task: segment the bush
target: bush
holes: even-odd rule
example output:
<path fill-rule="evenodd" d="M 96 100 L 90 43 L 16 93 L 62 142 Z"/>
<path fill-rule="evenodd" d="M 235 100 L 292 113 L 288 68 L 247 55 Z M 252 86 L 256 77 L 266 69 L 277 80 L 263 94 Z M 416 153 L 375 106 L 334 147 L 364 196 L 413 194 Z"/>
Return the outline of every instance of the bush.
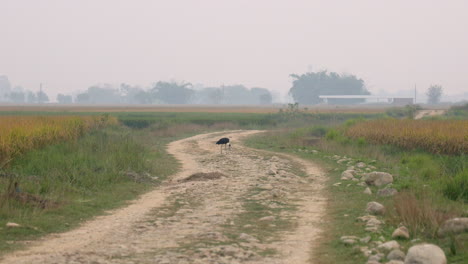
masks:
<path fill-rule="evenodd" d="M 468 170 L 466 170 L 461 172 L 454 177 L 447 180 L 446 179 L 445 185 L 443 189 L 443 194 L 448 198 L 452 200 L 461 200 L 465 202 L 468 202 Z"/>
<path fill-rule="evenodd" d="M 407 226 L 412 234 L 422 234 L 431 237 L 435 237 L 438 229 L 444 221 L 458 215 L 457 212 L 451 210 L 444 206 L 438 206 L 430 197 L 430 195 L 423 193 L 418 196 L 411 192 L 407 191 L 403 191 L 394 196 L 395 220 L 396 223 L 402 223 Z"/>

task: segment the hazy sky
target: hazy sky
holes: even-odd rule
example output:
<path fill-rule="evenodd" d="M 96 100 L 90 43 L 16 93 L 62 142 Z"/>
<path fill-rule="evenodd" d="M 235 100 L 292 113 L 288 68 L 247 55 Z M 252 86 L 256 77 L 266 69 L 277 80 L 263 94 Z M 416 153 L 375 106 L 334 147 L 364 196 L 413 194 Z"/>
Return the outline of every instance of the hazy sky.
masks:
<path fill-rule="evenodd" d="M 411 89 L 416 83 L 421 91 L 433 83 L 443 85 L 447 93 L 468 93 L 468 1 L 464 0 L 344 0 L 340 1 L 324 0 L 165 0 L 0 0 L 0 75 L 7 75 L 12 83 L 28 89 L 36 89 L 42 81 L 46 90 L 55 99 L 55 93 L 83 90 L 96 83 L 122 83 L 148 85 L 159 80 L 173 80 L 212 85 L 244 84 L 249 87 L 258 86 L 285 93 L 292 85 L 288 74 L 324 69 L 345 73 L 352 73 L 365 80 L 370 90 L 376 92 L 382 89 L 394 91 Z"/>

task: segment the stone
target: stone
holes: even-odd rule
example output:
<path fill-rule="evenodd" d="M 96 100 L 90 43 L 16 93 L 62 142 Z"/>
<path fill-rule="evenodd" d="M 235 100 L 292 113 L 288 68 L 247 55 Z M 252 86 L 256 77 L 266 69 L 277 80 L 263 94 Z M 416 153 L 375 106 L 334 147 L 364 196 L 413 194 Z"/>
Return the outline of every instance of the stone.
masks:
<path fill-rule="evenodd" d="M 373 260 L 369 260 L 365 263 L 368 264 L 380 264 L 380 262 L 378 261 Z"/>
<path fill-rule="evenodd" d="M 336 162 L 339 164 L 340 164 L 347 161 L 347 159 L 341 159 Z"/>
<path fill-rule="evenodd" d="M 365 168 L 367 166 L 364 162 L 360 162 L 356 164 L 356 167 L 361 168 Z"/>
<path fill-rule="evenodd" d="M 411 247 L 408 251 L 405 260 L 404 264 L 446 264 L 447 260 L 444 251 L 439 247 L 435 245 L 431 244 L 420 244 Z"/>
<path fill-rule="evenodd" d="M 438 232 L 438 235 L 442 237 L 447 235 L 450 234 L 459 234 L 464 232 L 468 232 L 468 217 L 463 217 L 465 218 L 456 218 L 450 219 L 444 222 L 440 228 Z"/>
<path fill-rule="evenodd" d="M 384 243 L 378 246 L 378 250 L 379 249 L 387 251 L 390 251 L 394 249 L 399 249 L 400 247 L 399 243 L 397 241 L 393 240 Z"/>
<path fill-rule="evenodd" d="M 387 254 L 387 259 L 390 260 L 404 261 L 405 257 L 405 253 L 399 249 L 392 249 L 388 255 Z"/>
<path fill-rule="evenodd" d="M 341 175 L 341 179 L 344 180 L 350 180 L 354 178 L 354 170 L 348 170 L 344 171 Z"/>
<path fill-rule="evenodd" d="M 11 222 L 7 222 L 9 223 L 6 223 L 6 227 L 13 227 L 11 228 L 17 227 L 21 227 L 21 225 L 16 223 Z"/>
<path fill-rule="evenodd" d="M 391 260 L 391 261 L 384 263 L 387 264 L 404 264 L 404 262 L 403 261 L 395 260 Z"/>
<path fill-rule="evenodd" d="M 375 215 L 383 215 L 385 211 L 385 207 L 381 204 L 377 202 L 370 202 L 367 204 L 366 211 L 369 213 Z"/>
<path fill-rule="evenodd" d="M 379 253 L 378 254 L 372 255 L 368 258 L 368 261 L 373 261 L 380 262 L 380 261 L 384 256 L 383 254 Z"/>
<path fill-rule="evenodd" d="M 333 186 L 338 186 L 342 184 L 341 182 L 336 182 L 338 183 L 334 183 Z"/>
<path fill-rule="evenodd" d="M 352 245 L 357 243 L 357 241 L 359 238 L 355 236 L 342 236 L 340 239 L 341 242 L 346 245 Z"/>
<path fill-rule="evenodd" d="M 378 190 L 377 193 L 378 196 L 387 197 L 393 196 L 394 195 L 398 193 L 398 191 L 397 190 L 393 188 L 387 187 L 388 188 L 380 189 Z"/>
<path fill-rule="evenodd" d="M 408 239 L 410 238 L 409 231 L 405 226 L 402 226 L 394 230 L 394 232 L 392 234 L 392 238 L 397 239 Z"/>
<path fill-rule="evenodd" d="M 358 240 L 362 243 L 365 243 L 366 244 L 370 242 L 371 238 L 370 236 L 365 236 L 367 237 L 364 237 Z"/>
<path fill-rule="evenodd" d="M 344 239 L 346 240 L 342 240 L 342 243 L 346 245 L 352 245 L 356 243 L 356 241 L 351 239 Z"/>
<path fill-rule="evenodd" d="M 249 242 L 259 242 L 259 240 L 252 236 L 245 233 L 241 233 L 239 236 L 239 239 L 248 241 Z"/>
<path fill-rule="evenodd" d="M 364 179 L 367 184 L 373 186 L 381 186 L 386 185 L 393 182 L 393 177 L 391 174 L 384 172 L 370 172 L 365 175 Z"/>
<path fill-rule="evenodd" d="M 366 194 L 371 195 L 372 193 L 371 189 L 368 187 L 367 186 L 363 193 Z"/>
<path fill-rule="evenodd" d="M 266 216 L 261 218 L 260 217 L 259 221 L 274 221 L 275 219 L 275 217 L 273 216 Z"/>

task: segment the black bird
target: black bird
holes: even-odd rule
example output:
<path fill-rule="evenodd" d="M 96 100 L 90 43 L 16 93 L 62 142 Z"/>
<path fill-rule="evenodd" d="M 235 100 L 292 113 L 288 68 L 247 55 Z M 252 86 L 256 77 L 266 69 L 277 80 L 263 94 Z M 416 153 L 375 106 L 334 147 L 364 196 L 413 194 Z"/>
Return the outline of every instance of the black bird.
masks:
<path fill-rule="evenodd" d="M 225 145 L 225 148 L 227 148 L 227 144 L 229 143 L 229 138 L 222 138 L 216 142 L 217 145 L 221 145 L 221 154 L 222 152 L 222 145 Z"/>

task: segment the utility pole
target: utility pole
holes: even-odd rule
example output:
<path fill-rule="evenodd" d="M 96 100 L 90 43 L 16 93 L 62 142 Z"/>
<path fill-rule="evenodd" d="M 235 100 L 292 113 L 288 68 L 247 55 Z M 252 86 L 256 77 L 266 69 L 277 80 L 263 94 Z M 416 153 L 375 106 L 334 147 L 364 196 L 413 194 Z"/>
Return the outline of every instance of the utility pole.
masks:
<path fill-rule="evenodd" d="M 415 83 L 414 90 L 415 88 L 414 93 L 414 104 L 416 104 L 417 94 L 417 87 Z"/>

